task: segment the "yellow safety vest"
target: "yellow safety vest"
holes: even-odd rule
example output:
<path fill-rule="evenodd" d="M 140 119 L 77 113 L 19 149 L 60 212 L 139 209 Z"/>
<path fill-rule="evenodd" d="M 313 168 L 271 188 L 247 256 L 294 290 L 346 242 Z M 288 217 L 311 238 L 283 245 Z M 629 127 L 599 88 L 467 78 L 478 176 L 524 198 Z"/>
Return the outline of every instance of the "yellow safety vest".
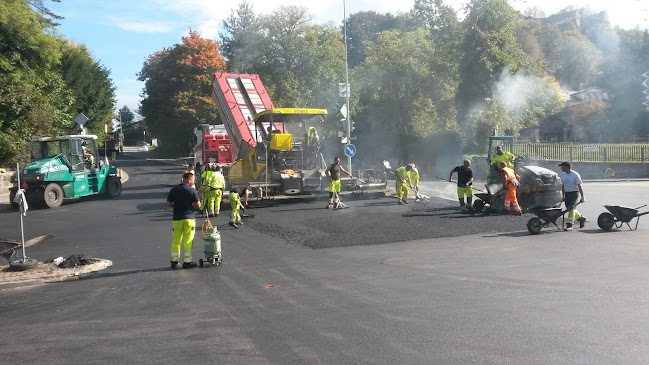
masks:
<path fill-rule="evenodd" d="M 418 186 L 418 182 L 420 178 L 419 174 L 417 169 L 416 168 L 411 171 L 410 172 L 410 179 L 412 183 L 414 186 Z"/>
<path fill-rule="evenodd" d="M 409 171 L 407 171 L 405 167 L 399 167 L 397 170 L 397 177 L 404 181 L 404 183 L 409 183 L 410 179 L 409 175 Z M 402 182 L 398 180 L 400 179 L 397 179 L 397 183 L 401 183 Z"/>
<path fill-rule="evenodd" d="M 215 172 L 211 172 L 209 187 L 215 189 L 224 189 L 225 185 L 225 180 L 223 174 L 217 171 L 213 171 Z"/>
<path fill-rule="evenodd" d="M 492 159 L 492 163 L 494 164 L 498 164 L 500 162 L 504 162 L 506 163 L 506 167 L 510 168 L 514 167 L 511 161 L 513 158 L 514 160 L 514 156 L 512 153 L 508 152 L 503 152 L 503 154 L 498 156 L 497 152 Z"/>

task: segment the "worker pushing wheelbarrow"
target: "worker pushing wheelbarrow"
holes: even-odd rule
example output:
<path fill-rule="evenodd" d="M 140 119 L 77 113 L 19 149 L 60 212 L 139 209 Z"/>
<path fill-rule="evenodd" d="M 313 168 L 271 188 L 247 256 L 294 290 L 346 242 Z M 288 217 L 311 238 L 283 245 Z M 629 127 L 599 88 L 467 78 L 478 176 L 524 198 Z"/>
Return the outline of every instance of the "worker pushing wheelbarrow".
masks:
<path fill-rule="evenodd" d="M 528 230 L 531 234 L 536 235 L 540 233 L 543 228 L 547 228 L 551 225 L 553 225 L 559 230 L 565 230 L 566 224 L 565 214 L 569 212 L 582 202 L 578 202 L 572 207 L 564 209 L 556 206 L 551 208 L 536 208 L 529 211 L 536 215 L 536 217 L 531 218 L 527 223 Z M 562 218 L 561 227 L 557 226 L 557 221 L 560 217 Z M 557 204 L 558 206 L 561 202 Z"/>

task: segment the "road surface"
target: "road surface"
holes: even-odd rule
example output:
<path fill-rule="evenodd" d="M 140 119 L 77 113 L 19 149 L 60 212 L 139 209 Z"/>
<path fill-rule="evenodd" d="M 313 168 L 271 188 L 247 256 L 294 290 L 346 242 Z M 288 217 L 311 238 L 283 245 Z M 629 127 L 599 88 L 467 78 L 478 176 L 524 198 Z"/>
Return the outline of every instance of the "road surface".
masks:
<path fill-rule="evenodd" d="M 153 161 L 125 159 L 118 163 L 131 176 L 119 200 L 91 199 L 70 202 L 55 210 L 31 210 L 25 220 L 27 237 L 54 232 L 57 237 L 28 248 L 28 255 L 37 259 L 82 254 L 112 260 L 113 267 L 77 281 L 46 284 L 38 286 L 0 288 L 2 363 L 55 364 L 183 362 L 225 364 L 578 364 L 649 363 L 649 296 L 645 287 L 649 273 L 649 222 L 641 221 L 639 231 L 600 232 L 592 221 L 603 209 L 600 204 L 641 205 L 649 183 L 585 183 L 587 202 L 579 209 L 592 220 L 585 229 L 566 233 L 548 229 L 537 236 L 529 236 L 524 225 L 529 217 L 472 217 L 456 212 L 452 185 L 441 182 L 422 184 L 424 193 L 450 196 L 448 200 L 437 198 L 429 205 L 396 206 L 391 199 L 347 202 L 350 208 L 331 212 L 324 201 L 255 209 L 256 217 L 237 230 L 227 226 L 226 211 L 214 221 L 222 228 L 224 260 L 222 267 L 170 270 L 171 213 L 163 204 L 168 190 L 179 181 L 183 167 Z M 0 237 L 19 238 L 18 214 L 6 209 L 0 212 Z M 195 239 L 194 259 L 201 257 L 202 240 Z"/>

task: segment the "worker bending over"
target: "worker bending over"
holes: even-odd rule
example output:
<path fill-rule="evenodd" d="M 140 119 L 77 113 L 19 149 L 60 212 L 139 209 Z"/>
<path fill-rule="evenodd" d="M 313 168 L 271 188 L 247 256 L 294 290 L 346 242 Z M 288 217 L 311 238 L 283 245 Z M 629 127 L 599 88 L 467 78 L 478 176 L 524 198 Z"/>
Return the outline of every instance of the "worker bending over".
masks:
<path fill-rule="evenodd" d="M 460 205 L 462 211 L 472 211 L 473 209 L 472 203 L 473 195 L 472 183 L 473 181 L 473 173 L 470 167 L 471 162 L 467 159 L 463 160 L 463 165 L 455 167 L 450 173 L 449 178 L 449 182 L 452 182 L 452 177 L 454 173 L 458 173 L 457 188 L 457 193 Z M 466 198 L 466 206 L 465 203 L 465 196 Z"/>
<path fill-rule="evenodd" d="M 396 177 L 396 192 L 399 205 L 408 204 L 406 199 L 411 185 L 410 172 L 413 168 L 411 164 L 404 167 L 400 167 L 395 170 L 390 172 Z"/>
<path fill-rule="evenodd" d="M 351 178 L 353 176 L 348 172 L 341 166 L 339 157 L 335 157 L 333 164 L 329 165 L 325 171 L 325 175 L 330 178 L 329 189 L 329 203 L 326 208 L 332 208 L 334 205 L 334 199 L 336 195 L 340 193 L 341 189 L 341 185 L 340 176 L 342 171 Z"/>
<path fill-rule="evenodd" d="M 520 184 L 519 181 L 520 177 L 516 174 L 512 168 L 507 167 L 506 163 L 501 161 L 498 165 L 501 173 L 501 177 L 504 185 L 507 190 L 504 203 L 504 210 L 507 212 L 511 212 L 513 209 L 515 215 L 521 215 L 522 211 L 518 203 L 517 198 L 517 189 Z"/>
<path fill-rule="evenodd" d="M 180 253 L 181 245 L 184 241 L 184 251 L 183 268 L 189 268 L 197 265 L 192 260 L 192 248 L 194 235 L 195 223 L 194 208 L 199 209 L 201 206 L 197 190 L 190 187 L 194 182 L 194 175 L 188 172 L 184 172 L 182 179 L 182 183 L 172 188 L 168 195 L 166 205 L 173 208 L 173 226 L 171 252 L 171 267 L 175 269 L 180 258 Z"/>
<path fill-rule="evenodd" d="M 503 150 L 501 146 L 497 146 L 496 149 L 496 155 L 495 153 L 492 159 L 492 163 L 497 169 L 500 162 L 505 162 L 507 167 L 511 169 L 514 169 L 514 163 L 515 157 L 512 153 L 508 152 L 503 152 Z"/>
<path fill-rule="evenodd" d="M 248 196 L 250 191 L 248 186 L 240 186 L 232 189 L 230 192 L 228 197 L 231 205 L 231 215 L 229 225 L 235 228 L 237 228 L 242 224 L 241 220 L 241 216 L 239 212 L 240 209 L 244 209 L 248 204 Z M 243 205 L 241 202 L 241 196 L 245 197 Z"/>
<path fill-rule="evenodd" d="M 585 202 L 584 194 L 582 186 L 582 181 L 579 173 L 571 170 L 571 164 L 568 162 L 563 162 L 559 165 L 562 171 L 561 179 L 562 187 L 562 199 L 565 203 L 566 209 L 569 209 L 568 221 L 564 230 L 568 231 L 572 230 L 575 219 L 579 221 L 581 229 L 585 226 L 586 218 L 579 213 L 576 208 L 577 203 L 580 193 L 581 197 L 580 203 Z"/>
<path fill-rule="evenodd" d="M 224 188 L 225 188 L 225 179 L 221 171 L 221 166 L 213 165 L 211 173 L 209 176 L 207 190 L 207 204 L 206 208 L 211 216 L 218 216 L 220 209 L 221 202 Z"/>

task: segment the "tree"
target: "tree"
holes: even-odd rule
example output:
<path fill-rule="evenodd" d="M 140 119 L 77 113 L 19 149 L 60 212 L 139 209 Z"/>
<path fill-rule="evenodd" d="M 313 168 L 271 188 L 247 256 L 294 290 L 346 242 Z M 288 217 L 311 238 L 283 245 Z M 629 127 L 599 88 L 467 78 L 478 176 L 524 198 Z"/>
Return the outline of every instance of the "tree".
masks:
<path fill-rule="evenodd" d="M 601 54 L 587 37 L 583 35 L 578 31 L 567 31 L 563 36 L 560 49 L 559 58 L 556 65 L 553 65 L 556 77 L 560 82 L 564 83 L 575 90 L 579 90 L 592 85 L 599 73 L 599 69 L 602 62 Z"/>
<path fill-rule="evenodd" d="M 211 97 L 211 76 L 214 72 L 226 70 L 226 63 L 222 57 L 219 44 L 211 40 L 202 38 L 198 33 L 190 29 L 188 36 L 182 38 L 182 43 L 159 51 L 149 56 L 137 78 L 145 83 L 143 99 L 139 108 L 148 132 L 154 137 L 160 139 L 162 150 L 171 153 L 187 153 L 195 126 L 202 123 L 215 124 L 219 121 L 217 112 Z"/>
<path fill-rule="evenodd" d="M 460 63 L 460 82 L 457 101 L 463 116 L 469 112 L 472 104 L 481 102 L 491 96 L 491 88 L 497 77 L 506 68 L 515 73 L 521 64 L 524 63 L 525 55 L 514 36 L 519 20 L 519 14 L 504 0 L 471 0 L 465 8 L 466 16 L 463 22 L 465 29 L 465 36 L 462 46 L 463 53 Z"/>
<path fill-rule="evenodd" d="M 238 5 L 237 11 L 232 11 L 228 18 L 222 22 L 223 26 L 224 32 L 219 32 L 219 36 L 222 40 L 221 44 L 223 55 L 228 61 L 228 70 L 232 72 L 239 73 L 254 67 L 255 61 L 255 57 L 263 46 L 263 42 L 264 36 L 261 29 L 260 18 L 254 11 L 252 5 L 245 1 Z"/>
<path fill-rule="evenodd" d="M 60 72 L 75 101 L 73 105 L 73 110 L 84 113 L 88 118 L 86 126 L 90 132 L 103 138 L 104 124 L 112 125 L 113 113 L 115 102 L 115 88 L 110 77 L 110 71 L 94 59 L 85 45 L 78 45 L 72 42 L 67 42 L 63 44 L 63 53 L 60 63 Z"/>
<path fill-rule="evenodd" d="M 29 158 L 29 140 L 37 137 L 54 135 L 67 131 L 72 124 L 72 110 L 73 98 L 58 72 L 58 66 L 61 56 L 60 42 L 53 36 L 53 27 L 42 20 L 42 16 L 29 7 L 29 2 L 22 0 L 7 0 L 0 3 L 0 96 L 0 165 L 5 165 L 11 162 L 26 162 Z"/>
<path fill-rule="evenodd" d="M 347 25 L 348 64 L 351 69 L 359 65 L 365 60 L 367 43 L 376 41 L 380 32 L 394 29 L 396 26 L 396 18 L 390 14 L 381 14 L 374 11 L 362 11 L 356 13 L 350 14 L 346 21 Z"/>

